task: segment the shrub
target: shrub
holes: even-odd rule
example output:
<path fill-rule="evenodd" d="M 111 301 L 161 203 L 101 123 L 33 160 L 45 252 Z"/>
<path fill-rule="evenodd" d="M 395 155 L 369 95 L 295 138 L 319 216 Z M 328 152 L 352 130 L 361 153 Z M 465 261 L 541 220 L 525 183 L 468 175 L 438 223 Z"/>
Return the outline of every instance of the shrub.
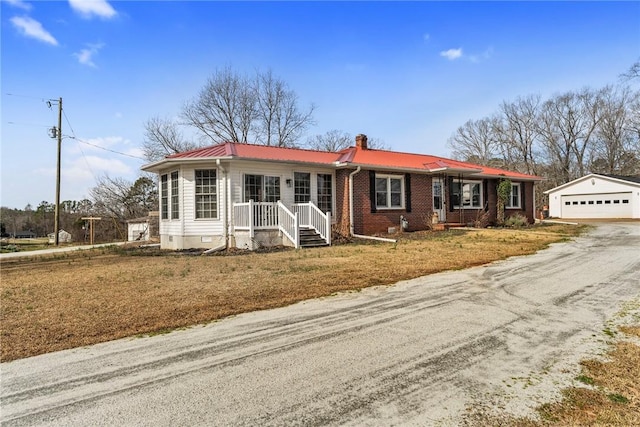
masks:
<path fill-rule="evenodd" d="M 473 226 L 476 228 L 487 228 L 490 222 L 489 213 L 490 212 L 482 210 L 479 210 L 474 221 Z"/>
<path fill-rule="evenodd" d="M 520 214 L 516 214 L 509 217 L 505 220 L 504 225 L 507 227 L 512 227 L 517 228 L 524 227 L 528 226 L 528 221 L 526 217 Z"/>

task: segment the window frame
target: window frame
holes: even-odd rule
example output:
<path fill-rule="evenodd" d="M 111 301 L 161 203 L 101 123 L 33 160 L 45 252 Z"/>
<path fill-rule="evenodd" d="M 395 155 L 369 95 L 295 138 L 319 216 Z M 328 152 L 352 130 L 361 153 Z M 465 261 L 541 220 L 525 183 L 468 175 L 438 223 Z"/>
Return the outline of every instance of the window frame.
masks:
<path fill-rule="evenodd" d="M 333 175 L 329 173 L 316 173 L 316 200 L 318 208 L 325 213 L 329 212 L 333 212 Z"/>
<path fill-rule="evenodd" d="M 507 203 L 505 203 L 505 209 L 522 209 L 522 187 L 520 183 L 512 183 Z M 517 188 L 517 204 L 513 204 L 514 196 L 514 188 Z"/>
<path fill-rule="evenodd" d="M 214 169 L 194 169 L 194 218 L 197 220 L 204 220 L 219 219 L 217 169 L 213 168 Z M 206 172 L 210 175 L 198 177 L 199 173 L 202 174 Z M 205 204 L 209 206 L 209 209 L 204 209 Z M 208 183 L 200 182 L 198 181 L 203 181 L 208 179 Z M 203 189 L 208 189 L 208 192 L 204 192 Z"/>
<path fill-rule="evenodd" d="M 168 174 L 162 174 L 160 177 L 160 204 L 161 220 L 169 220 L 169 193 L 168 182 L 169 184 Z"/>
<path fill-rule="evenodd" d="M 469 185 L 471 186 L 469 191 L 471 204 L 469 205 L 465 205 L 463 200 L 463 205 L 456 204 L 451 200 L 451 205 L 453 209 L 483 209 L 484 204 L 483 189 L 483 181 L 473 180 L 453 180 L 451 184 L 450 195 L 451 199 L 456 195 L 454 187 L 459 185 L 460 187 L 458 195 L 458 203 L 461 200 L 464 193 L 464 186 Z M 476 186 L 477 185 L 479 190 L 478 194 L 479 198 L 479 204 L 473 204 L 473 186 Z"/>
<path fill-rule="evenodd" d="M 170 203 L 171 211 L 170 216 L 171 220 L 180 220 L 180 202 L 179 198 L 180 194 L 179 187 L 179 171 L 172 171 L 170 174 Z"/>
<path fill-rule="evenodd" d="M 377 210 L 401 210 L 405 208 L 405 179 L 404 175 L 382 174 L 376 173 L 374 182 L 375 186 L 375 205 Z M 400 192 L 392 191 L 392 181 L 399 181 L 400 185 Z M 399 195 L 399 204 L 396 205 L 392 204 L 393 194 Z M 385 190 L 381 192 L 378 188 L 379 181 L 385 181 Z M 379 194 L 384 194 L 385 204 L 379 204 Z"/>
<path fill-rule="evenodd" d="M 293 183 L 294 191 L 294 204 L 298 204 L 309 203 L 311 200 L 311 172 L 294 172 L 294 185 Z M 305 193 L 298 193 L 299 188 L 304 188 L 299 185 L 300 182 L 308 184 L 304 187 Z M 307 177 L 303 180 L 298 178 L 298 177 L 304 175 Z"/>
<path fill-rule="evenodd" d="M 258 200 L 254 200 L 254 202 L 258 202 L 277 203 L 278 200 L 281 200 L 281 177 L 274 175 L 252 174 L 243 174 L 243 199 L 245 203 L 251 199 L 250 194 L 247 190 L 247 184 L 258 190 Z M 254 177 L 254 182 L 249 184 L 248 184 L 247 179 L 251 177 Z"/>

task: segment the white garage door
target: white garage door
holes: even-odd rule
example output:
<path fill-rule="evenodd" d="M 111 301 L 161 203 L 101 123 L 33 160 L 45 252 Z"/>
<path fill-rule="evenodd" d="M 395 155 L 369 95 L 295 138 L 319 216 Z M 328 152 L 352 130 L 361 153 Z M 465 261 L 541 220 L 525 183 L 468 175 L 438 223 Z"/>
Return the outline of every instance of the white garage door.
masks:
<path fill-rule="evenodd" d="M 625 192 L 623 193 L 597 194 L 587 195 L 568 195 L 562 196 L 561 206 L 562 208 L 561 218 L 632 218 L 631 192 Z"/>

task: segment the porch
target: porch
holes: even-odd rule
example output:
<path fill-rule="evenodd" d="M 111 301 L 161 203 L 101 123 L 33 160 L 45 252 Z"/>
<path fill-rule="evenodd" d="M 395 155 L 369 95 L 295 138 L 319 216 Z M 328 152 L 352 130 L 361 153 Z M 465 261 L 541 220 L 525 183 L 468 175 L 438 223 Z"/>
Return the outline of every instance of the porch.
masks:
<path fill-rule="evenodd" d="M 280 201 L 274 203 L 270 202 L 255 202 L 251 199 L 248 203 L 233 203 L 233 229 L 236 239 L 245 232 L 251 244 L 248 246 L 254 246 L 257 237 L 261 234 L 272 240 L 274 235 L 277 242 L 272 243 L 287 244 L 296 248 L 305 247 L 326 246 L 331 244 L 331 212 L 324 213 L 312 202 L 293 204 L 290 208 Z"/>

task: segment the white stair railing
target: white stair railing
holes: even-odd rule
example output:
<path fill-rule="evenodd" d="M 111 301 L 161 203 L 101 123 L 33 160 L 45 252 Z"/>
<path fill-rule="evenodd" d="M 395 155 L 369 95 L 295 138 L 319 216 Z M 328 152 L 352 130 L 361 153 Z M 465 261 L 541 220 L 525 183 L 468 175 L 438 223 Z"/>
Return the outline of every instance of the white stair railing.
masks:
<path fill-rule="evenodd" d="M 300 247 L 300 236 L 299 229 L 300 229 L 298 212 L 292 212 L 280 201 L 277 202 L 279 224 L 278 222 L 278 229 L 290 239 L 296 249 Z"/>
<path fill-rule="evenodd" d="M 325 213 L 321 210 L 311 201 L 310 202 L 295 204 L 293 207 L 293 211 L 299 214 L 300 221 L 300 225 L 304 227 L 308 227 L 312 228 L 325 240 L 327 244 L 331 245 L 331 213 L 329 212 Z"/>

